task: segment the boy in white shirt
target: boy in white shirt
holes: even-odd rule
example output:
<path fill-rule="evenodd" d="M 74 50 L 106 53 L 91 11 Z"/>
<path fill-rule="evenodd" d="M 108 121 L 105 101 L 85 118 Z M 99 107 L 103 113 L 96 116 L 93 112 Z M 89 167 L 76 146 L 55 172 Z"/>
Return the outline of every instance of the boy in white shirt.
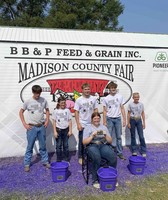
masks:
<path fill-rule="evenodd" d="M 117 92 L 117 84 L 113 82 L 110 82 L 108 86 L 108 88 L 110 92 L 106 97 L 104 97 L 102 102 L 103 106 L 103 124 L 107 127 L 112 138 L 114 138 L 113 135 L 113 128 L 115 128 L 116 144 L 117 154 L 119 158 L 125 160 L 125 159 L 122 152 L 123 148 L 122 147 L 122 141 L 121 136 L 122 132 L 121 127 L 122 129 L 121 118 L 121 114 L 123 118 L 123 127 L 125 127 L 126 123 L 126 117 L 124 105 L 124 99 L 122 95 L 118 93 Z"/>
<path fill-rule="evenodd" d="M 93 112 L 98 112 L 98 103 L 96 97 L 90 95 L 90 86 L 88 83 L 84 83 L 82 86 L 82 96 L 81 96 L 76 100 L 74 108 L 75 112 L 75 119 L 77 124 L 77 128 L 79 132 L 78 137 L 79 135 L 78 151 L 78 155 L 79 163 L 82 164 L 83 145 L 82 143 L 83 137 L 83 130 L 86 126 L 87 125 L 91 124 L 91 116 Z"/>

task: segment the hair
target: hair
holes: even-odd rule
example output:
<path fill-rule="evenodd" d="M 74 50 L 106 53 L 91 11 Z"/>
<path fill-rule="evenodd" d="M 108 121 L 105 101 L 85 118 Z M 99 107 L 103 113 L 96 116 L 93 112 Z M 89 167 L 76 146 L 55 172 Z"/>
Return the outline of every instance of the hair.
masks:
<path fill-rule="evenodd" d="M 134 92 L 132 96 L 138 95 L 139 97 L 139 93 L 138 92 Z"/>
<path fill-rule="evenodd" d="M 93 118 L 97 116 L 101 118 L 101 116 L 99 112 L 94 112 L 93 114 L 92 112 L 91 119 L 92 121 L 93 119 Z"/>
<path fill-rule="evenodd" d="M 109 89 L 112 88 L 110 87 L 117 88 L 118 85 L 112 81 L 107 85 L 108 90 Z"/>
<path fill-rule="evenodd" d="M 90 87 L 90 84 L 86 83 L 82 84 L 82 87 L 81 88 L 83 89 L 87 87 L 91 88 Z"/>
<path fill-rule="evenodd" d="M 58 110 L 60 107 L 59 103 L 62 101 L 66 101 L 66 98 L 62 96 L 61 95 L 58 99 L 56 107 Z"/>
<path fill-rule="evenodd" d="M 37 85 L 33 85 L 35 86 L 32 86 L 32 92 L 35 93 L 39 94 L 43 91 L 42 90 L 41 86 Z"/>

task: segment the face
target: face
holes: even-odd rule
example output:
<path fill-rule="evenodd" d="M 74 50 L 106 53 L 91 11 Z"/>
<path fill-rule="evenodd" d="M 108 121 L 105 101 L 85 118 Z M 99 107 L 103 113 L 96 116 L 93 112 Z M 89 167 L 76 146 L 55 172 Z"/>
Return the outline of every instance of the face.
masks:
<path fill-rule="evenodd" d="M 42 93 L 33 93 L 33 98 L 37 100 L 38 98 L 39 100 L 39 98 L 41 94 Z"/>
<path fill-rule="evenodd" d="M 90 87 L 86 87 L 84 88 L 83 88 L 82 92 L 83 96 L 88 97 L 90 96 Z"/>
<path fill-rule="evenodd" d="M 109 88 L 110 94 L 116 94 L 117 90 L 117 88 L 113 87 L 111 87 Z"/>
<path fill-rule="evenodd" d="M 92 123 L 96 126 L 100 125 L 100 117 L 99 116 L 95 116 L 92 120 Z"/>
<path fill-rule="evenodd" d="M 139 102 L 140 96 L 138 95 L 134 95 L 133 98 L 134 102 L 137 103 Z"/>
<path fill-rule="evenodd" d="M 60 108 L 63 109 L 66 107 L 66 101 L 60 101 L 59 104 Z"/>

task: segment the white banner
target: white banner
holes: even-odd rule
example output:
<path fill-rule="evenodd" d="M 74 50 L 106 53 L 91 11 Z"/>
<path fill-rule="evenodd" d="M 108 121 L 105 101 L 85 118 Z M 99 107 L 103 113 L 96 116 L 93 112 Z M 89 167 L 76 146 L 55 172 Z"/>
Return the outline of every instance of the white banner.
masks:
<path fill-rule="evenodd" d="M 146 128 L 143 132 L 147 143 L 159 143 L 168 142 L 168 119 L 167 100 L 168 96 L 167 92 L 168 78 L 168 35 L 161 35 L 105 32 L 76 31 L 12 28 L 0 28 L 0 97 L 1 101 L 0 112 L 0 132 L 1 136 L 0 151 L 0 157 L 15 156 L 24 155 L 27 143 L 25 130 L 19 118 L 18 114 L 23 102 L 32 96 L 31 87 L 35 84 L 39 84 L 43 89 L 42 96 L 46 98 L 50 106 L 50 112 L 52 113 L 60 93 L 66 96 L 68 100 L 67 105 L 73 114 L 73 109 L 75 98 L 81 91 L 81 86 L 84 82 L 88 82 L 91 86 L 92 95 L 96 95 L 99 103 L 99 111 L 102 111 L 101 99 L 108 92 L 105 86 L 111 81 L 117 82 L 119 91 L 125 97 L 125 108 L 127 112 L 128 103 L 132 100 L 132 92 L 140 92 L 140 101 L 144 104 L 146 117 Z M 47 132 L 47 148 L 49 152 L 55 151 L 55 142 L 51 122 L 50 123 Z M 74 117 L 73 118 L 73 135 L 69 141 L 70 150 L 76 149 L 78 142 L 78 133 Z M 123 128 L 122 137 L 123 145 L 130 145 L 130 133 L 127 128 Z M 36 143 L 34 152 L 38 153 L 38 143 Z M 46 36 L 44 30 L 48 32 Z"/>

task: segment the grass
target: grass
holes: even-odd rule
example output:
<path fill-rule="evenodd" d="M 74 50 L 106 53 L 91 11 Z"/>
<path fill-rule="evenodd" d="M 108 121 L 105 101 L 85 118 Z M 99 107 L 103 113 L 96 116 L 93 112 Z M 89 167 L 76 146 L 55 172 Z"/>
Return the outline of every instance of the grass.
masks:
<path fill-rule="evenodd" d="M 126 186 L 127 185 L 125 189 L 119 186 L 115 191 L 111 192 L 106 192 L 102 193 L 99 195 L 93 196 L 89 194 L 88 196 L 80 196 L 80 193 L 76 196 L 72 196 L 70 193 L 68 197 L 63 197 L 60 192 L 60 194 L 58 194 L 58 193 L 53 196 L 47 197 L 45 197 L 41 194 L 37 194 L 36 196 L 32 196 L 29 194 L 14 193 L 10 194 L 5 194 L 5 191 L 0 193 L 0 199 L 3 200 L 45 200 L 43 199 L 52 200 L 65 200 L 63 199 L 70 200 L 121 200 L 167 200 L 168 198 L 167 186 L 168 180 L 168 173 L 165 174 L 163 174 L 152 176 L 147 177 L 142 180 L 142 179 L 139 180 L 126 182 Z"/>

